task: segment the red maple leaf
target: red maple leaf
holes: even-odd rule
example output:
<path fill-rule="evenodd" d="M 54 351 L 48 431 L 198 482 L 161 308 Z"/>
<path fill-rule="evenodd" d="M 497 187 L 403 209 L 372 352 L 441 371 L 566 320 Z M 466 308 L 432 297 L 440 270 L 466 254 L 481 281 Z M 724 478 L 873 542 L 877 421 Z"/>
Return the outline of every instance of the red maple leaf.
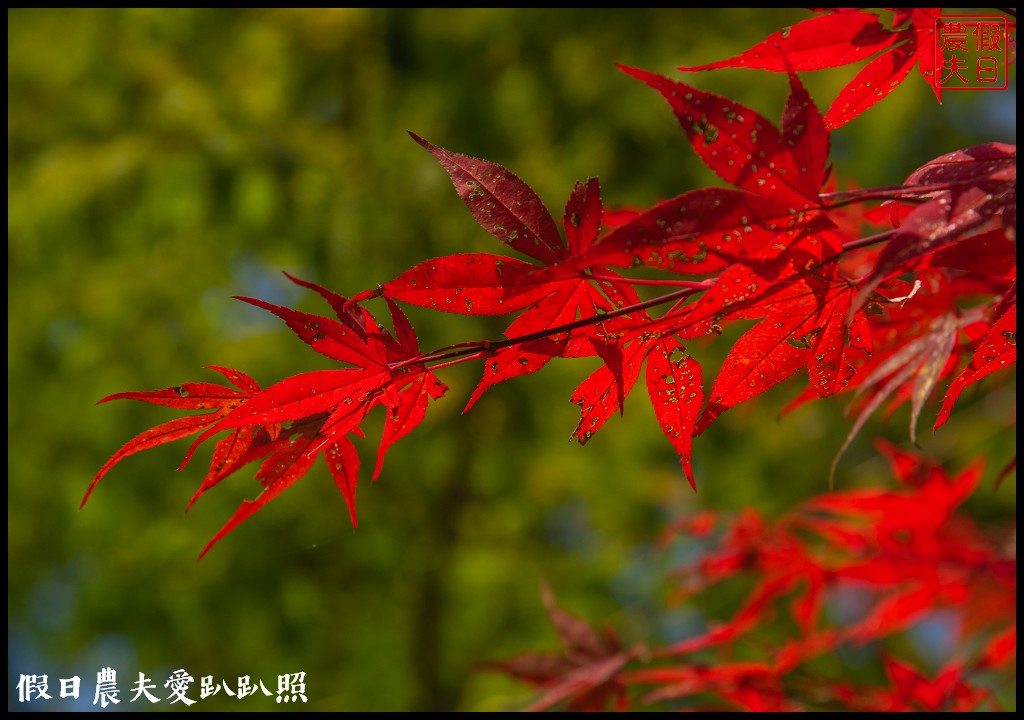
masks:
<path fill-rule="evenodd" d="M 375 291 L 356 295 L 354 303 L 377 296 L 464 314 L 489 314 L 522 311 L 505 332 L 508 341 L 483 344 L 484 374 L 465 407 L 467 412 L 486 390 L 499 382 L 537 371 L 555 357 L 600 357 L 605 363 L 580 385 L 571 400 L 581 406 L 581 419 L 573 434 L 583 445 L 616 410 L 621 411 L 627 395 L 638 378 L 652 343 L 649 334 L 626 332 L 650 320 L 636 292 L 626 279 L 593 261 L 589 255 L 600 238 L 603 210 L 597 178 L 575 185 L 563 215 L 564 240 L 538 196 L 517 175 L 497 164 L 442 149 L 414 135 L 415 139 L 436 157 L 448 172 L 459 195 L 481 226 L 501 241 L 543 263 L 537 266 L 510 258 L 484 255 L 442 257 L 416 266 Z M 693 429 L 685 414 L 658 411 L 662 427 L 679 451 L 689 482 L 694 483 L 689 457 L 689 438 Z M 700 390 L 700 369 L 692 359 L 688 363 L 688 377 L 695 378 L 690 393 Z M 688 406 L 693 414 L 700 406 L 702 394 Z M 663 366 L 669 377 L 678 370 Z"/>
<path fill-rule="evenodd" d="M 837 67 L 873 58 L 842 90 L 825 115 L 825 124 L 830 130 L 844 125 L 884 98 L 901 83 L 915 66 L 932 88 L 937 100 L 941 101 L 941 90 L 935 80 L 935 30 L 940 8 L 901 8 L 896 10 L 890 30 L 883 26 L 878 15 L 861 9 L 832 10 L 778 31 L 738 56 L 709 64 L 678 68 L 684 71 L 708 70 L 727 67 L 760 69 L 777 72 L 810 71 Z"/>
<path fill-rule="evenodd" d="M 115 463 L 136 452 L 200 432 L 181 465 L 186 465 L 199 445 L 225 431 L 228 435 L 216 443 L 210 469 L 189 503 L 189 508 L 200 496 L 243 467 L 258 460 L 257 478 L 263 488 L 255 500 L 245 501 L 201 552 L 200 558 L 231 531 L 310 471 L 318 455 L 323 454 L 331 476 L 346 502 L 353 525 L 357 524 L 355 501 L 360 456 L 348 435 L 362 435 L 360 424 L 374 406 L 385 405 L 387 412 L 373 477 L 378 478 L 387 449 L 422 421 L 429 400 L 442 396 L 447 389 L 419 360 L 421 355 L 413 328 L 396 304 L 390 304 L 394 336 L 378 325 L 367 311 L 323 287 L 288 276 L 296 283 L 320 293 L 335 312 L 337 319 L 307 313 L 249 298 L 239 298 L 279 316 L 304 342 L 323 355 L 349 367 L 298 374 L 262 390 L 248 375 L 217 367 L 239 390 L 206 383 L 193 383 L 154 392 L 120 393 L 102 400 L 133 399 L 184 409 L 216 409 L 212 413 L 182 418 L 158 426 L 128 443 L 101 468 L 84 498 Z"/>
<path fill-rule="evenodd" d="M 934 10 L 897 11 L 892 30 L 883 28 L 875 15 L 851 8 L 798 24 L 736 58 L 702 68 L 736 65 L 788 72 L 790 90 L 778 125 L 738 102 L 642 69 L 621 69 L 657 91 L 668 104 L 698 157 L 732 187 L 695 189 L 645 209 L 606 216 L 597 178 L 575 184 L 559 224 L 528 184 L 502 165 L 447 150 L 412 135 L 445 168 L 460 198 L 481 227 L 525 259 L 487 253 L 455 254 L 424 261 L 377 288 L 348 299 L 311 282 L 290 279 L 322 296 L 336 315 L 335 319 L 249 298 L 239 298 L 281 318 L 304 342 L 340 367 L 301 373 L 262 389 L 240 374 L 222 370 L 239 389 L 202 387 L 110 396 L 215 412 L 168 422 L 130 441 L 101 469 L 90 488 L 118 461 L 137 451 L 196 434 L 185 463 L 201 444 L 219 435 L 210 469 L 192 501 L 247 464 L 259 461 L 260 496 L 242 504 L 211 545 L 308 472 L 321 452 L 356 524 L 355 502 L 360 458 L 350 436 L 363 436 L 362 421 L 379 404 L 386 413 L 372 477 L 378 478 L 389 447 L 423 421 L 429 402 L 446 392 L 433 371 L 452 363 L 480 359 L 485 368 L 465 410 L 498 382 L 538 371 L 554 358 L 600 358 L 601 364 L 571 394 L 581 413 L 574 435 L 583 445 L 623 404 L 643 372 L 658 424 L 677 452 L 684 472 L 693 486 L 692 440 L 730 407 L 757 397 L 806 366 L 810 388 L 794 402 L 856 390 L 863 399 L 847 445 L 868 416 L 883 404 L 911 403 L 911 435 L 926 400 L 941 380 L 953 377 L 937 425 L 942 423 L 965 388 L 1015 360 L 1015 146 L 993 143 L 947 154 L 914 171 L 900 187 L 839 191 L 828 185 L 829 126 L 795 72 L 874 58 L 829 113 L 845 121 L 868 105 L 863 89 L 888 67 L 895 85 L 916 63 L 925 74 Z M 465 315 L 514 315 L 503 340 L 460 343 L 424 354 L 399 302 Z M 750 320 L 756 321 L 731 348 L 708 393 L 703 389 L 703 369 L 683 343 Z M 890 203 L 893 229 L 859 238 L 861 220 L 878 221 L 879 210 L 852 212 L 850 206 L 880 199 Z M 386 330 L 361 303 L 381 297 L 387 302 L 393 331 Z M 674 274 L 672 279 L 630 279 L 623 269 L 638 266 Z M 641 300 L 638 286 L 669 286 L 665 294 Z M 971 295 L 990 298 L 973 306 L 960 302 Z M 778 592 L 791 592 L 792 581 L 778 579 Z M 647 310 L 672 303 L 659 318 Z"/>
<path fill-rule="evenodd" d="M 928 163 L 911 174 L 903 184 L 906 196 L 925 200 L 910 212 L 882 251 L 872 272 L 862 280 L 856 305 L 864 303 L 873 290 L 888 277 L 906 272 L 916 259 L 950 246 L 974 233 L 988 223 L 998 223 L 1006 241 L 1015 241 L 1016 170 L 1015 165 L 1015 147 L 997 142 L 946 154 Z"/>
<path fill-rule="evenodd" d="M 978 670 L 1007 665 L 1015 655 L 1016 564 L 958 509 L 981 481 L 980 463 L 952 476 L 937 465 L 887 443 L 878 444 L 901 487 L 894 489 L 867 489 L 830 493 L 814 498 L 774 522 L 749 509 L 715 533 L 706 514 L 694 520 L 711 542 L 703 542 L 704 552 L 678 571 L 679 601 L 688 602 L 710 586 L 739 580 L 748 589 L 740 607 L 723 621 L 711 622 L 704 632 L 649 652 L 649 666 L 620 674 L 622 683 L 651 688 L 642 701 L 712 696 L 731 705 L 754 710 L 806 709 L 794 703 L 790 679 L 801 683 L 805 663 L 835 651 L 845 643 L 882 643 L 904 632 L 929 613 L 941 609 L 958 619 L 966 655 L 953 659 L 932 678 L 903 659 L 887 654 L 888 687 L 860 688 L 822 678 L 814 680 L 814 703 L 832 698 L 855 710 L 976 709 L 992 701 L 992 693 L 971 676 Z M 838 622 L 823 610 L 851 589 L 865 598 L 866 610 L 859 618 Z M 762 629 L 792 627 L 787 640 L 763 646 Z M 782 608 L 796 621 L 792 626 L 779 623 Z M 690 532 L 691 524 L 677 521 L 674 532 Z M 976 639 L 990 637 L 978 651 Z"/>
<path fill-rule="evenodd" d="M 952 382 L 943 399 L 942 407 L 935 424 L 936 429 L 946 422 L 955 403 L 965 389 L 990 374 L 1008 367 L 1015 362 L 1016 356 L 1015 342 L 1016 324 L 1015 283 L 1008 297 L 1012 298 L 1000 308 L 1004 311 L 996 318 L 985 336 L 980 342 L 969 364 Z"/>
<path fill-rule="evenodd" d="M 188 383 L 159 391 L 118 393 L 103 398 L 99 403 L 122 399 L 132 399 L 177 409 L 198 410 L 215 410 L 215 412 L 189 416 L 167 422 L 146 431 L 127 443 L 106 462 L 96 475 L 87 490 L 80 506 L 84 507 L 95 487 L 111 468 L 132 454 L 192 435 L 212 425 L 241 405 L 244 400 L 260 392 L 258 384 L 249 376 L 239 371 L 210 365 L 209 369 L 222 373 L 237 389 L 209 383 Z M 219 443 L 215 455 L 215 464 L 220 464 L 236 450 L 232 449 L 240 438 L 233 436 Z"/>
<path fill-rule="evenodd" d="M 660 203 L 605 234 L 577 259 L 576 265 L 590 264 L 629 267 L 639 264 L 697 276 L 719 271 L 734 263 L 775 258 L 798 243 L 810 226 L 819 230 L 831 225 L 821 214 L 820 191 L 828 175 L 829 137 L 816 107 L 795 75 L 790 75 L 791 89 L 779 128 L 753 110 L 734 101 L 648 71 L 622 66 L 622 70 L 658 91 L 669 104 L 696 153 L 707 166 L 737 189 L 702 188 Z"/>

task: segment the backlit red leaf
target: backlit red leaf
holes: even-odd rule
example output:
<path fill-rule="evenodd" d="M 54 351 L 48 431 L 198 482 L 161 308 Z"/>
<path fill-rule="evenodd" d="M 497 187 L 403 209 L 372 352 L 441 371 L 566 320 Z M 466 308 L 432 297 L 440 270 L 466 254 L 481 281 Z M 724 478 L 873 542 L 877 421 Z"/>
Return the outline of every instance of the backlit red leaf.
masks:
<path fill-rule="evenodd" d="M 315 283 L 297 278 L 285 272 L 285 276 L 294 283 L 318 293 L 326 300 L 341 322 L 358 333 L 365 333 L 366 325 L 358 313 L 359 311 L 349 304 L 346 298 Z"/>
<path fill-rule="evenodd" d="M 793 241 L 807 218 L 775 198 L 724 188 L 702 188 L 660 203 L 600 237 L 592 247 L 572 262 L 573 266 L 605 266 L 630 267 L 642 265 L 690 275 L 702 275 L 722 270 L 738 259 L 777 255 Z"/>
<path fill-rule="evenodd" d="M 805 194 L 816 198 L 827 179 L 827 167 L 830 150 L 830 139 L 825 121 L 813 100 L 795 73 L 790 72 L 789 77 L 791 90 L 784 109 L 781 122 L 781 138 L 785 144 L 789 146 L 795 165 L 800 171 L 800 182 Z"/>
<path fill-rule="evenodd" d="M 946 422 L 954 406 L 964 389 L 992 373 L 1015 364 L 1016 356 L 1015 340 L 1016 330 L 1016 307 L 1014 303 L 1008 307 L 1005 313 L 996 320 L 974 354 L 968 366 L 954 379 L 944 397 L 941 409 L 934 427 L 936 429 Z"/>
<path fill-rule="evenodd" d="M 238 297 L 242 301 L 267 310 L 281 318 L 301 339 L 315 350 L 332 359 L 360 367 L 365 367 L 373 365 L 382 366 L 387 364 L 384 348 L 383 339 L 378 332 L 358 334 L 340 322 L 322 316 L 306 313 L 252 298 Z"/>
<path fill-rule="evenodd" d="M 125 458 L 136 453 L 189 436 L 216 422 L 219 416 L 218 412 L 204 415 L 192 416 L 180 418 L 161 424 L 142 433 L 127 443 L 106 462 L 91 482 L 79 507 L 84 507 L 95 487 L 111 468 Z"/>
<path fill-rule="evenodd" d="M 815 16 L 769 35 L 767 39 L 734 58 L 698 66 L 678 68 L 685 71 L 707 70 L 730 67 L 786 72 L 788 64 L 794 71 L 810 71 L 836 67 L 867 59 L 880 50 L 891 45 L 893 33 L 882 26 L 877 16 L 866 12 L 854 12 Z"/>
<path fill-rule="evenodd" d="M 255 501 L 244 501 L 235 513 L 207 544 L 199 556 L 200 560 L 218 542 L 256 512 L 307 473 L 316 458 L 316 452 L 310 452 L 310 445 L 316 441 L 316 437 L 300 436 L 293 441 L 286 440 L 265 460 L 256 476 L 261 482 L 264 488 Z"/>
<path fill-rule="evenodd" d="M 341 492 L 348 508 L 353 528 L 358 527 L 356 511 L 356 489 L 358 481 L 358 472 L 360 464 L 359 457 L 355 447 L 347 437 L 342 436 L 332 443 L 324 447 L 324 456 L 333 480 Z"/>
<path fill-rule="evenodd" d="M 378 478 L 382 469 L 384 458 L 388 448 L 411 431 L 422 422 L 430 400 L 442 397 L 448 388 L 430 372 L 419 373 L 398 395 L 399 401 L 397 405 L 388 409 L 373 475 L 374 481 Z"/>
<path fill-rule="evenodd" d="M 607 365 L 603 365 L 590 375 L 573 393 L 571 401 L 581 407 L 581 419 L 570 438 L 576 438 L 581 445 L 585 445 L 596 431 L 617 411 L 621 412 L 623 407 L 620 399 L 627 396 L 638 378 L 650 343 L 647 339 L 639 338 L 629 343 L 623 350 L 622 375 L 619 379 Z"/>
<path fill-rule="evenodd" d="M 488 254 L 455 254 L 424 262 L 412 268 L 386 284 L 377 292 L 358 295 L 352 300 L 360 301 L 378 294 L 425 308 L 467 315 L 500 315 L 518 311 L 536 302 L 552 291 L 544 278 L 537 276 L 538 267 L 519 260 Z"/>
<path fill-rule="evenodd" d="M 253 426 L 246 426 L 237 429 L 218 442 L 215 448 L 208 473 L 186 507 L 188 511 L 199 497 L 246 464 L 270 452 L 273 439 L 265 429 L 258 429 Z"/>
<path fill-rule="evenodd" d="M 794 345 L 792 341 L 806 321 L 805 317 L 764 319 L 744 334 L 733 346 L 709 393 L 709 401 L 697 424 L 696 434 L 700 434 L 722 413 L 740 403 L 762 394 L 807 364 L 812 355 L 811 348 Z"/>
<path fill-rule="evenodd" d="M 834 129 L 846 124 L 880 101 L 900 85 L 914 67 L 919 58 L 918 48 L 909 35 L 902 35 L 904 44 L 879 56 L 865 66 L 842 90 L 825 114 L 825 123 L 828 128 Z"/>
<path fill-rule="evenodd" d="M 351 427 L 347 425 L 342 431 L 337 420 L 345 415 L 338 411 L 339 406 L 346 408 L 357 408 L 365 405 L 371 394 L 383 388 L 389 380 L 385 372 L 351 369 L 314 371 L 294 376 L 269 387 L 229 413 L 201 435 L 189 450 L 183 463 L 187 463 L 200 443 L 222 431 L 255 424 L 265 425 L 299 420 L 325 412 L 332 414 L 324 426 L 324 432 L 330 426 L 336 431 L 347 432 Z"/>
<path fill-rule="evenodd" d="M 547 363 L 562 352 L 565 346 L 565 341 L 556 341 L 549 338 L 541 338 L 498 349 L 484 360 L 483 377 L 472 394 L 463 412 L 468 412 L 488 388 L 506 380 L 539 371 Z"/>
<path fill-rule="evenodd" d="M 685 71 L 707 70 L 728 67 L 762 69 L 777 72 L 812 71 L 855 63 L 876 56 L 843 89 L 826 114 L 824 123 L 830 130 L 842 126 L 881 100 L 900 84 L 915 65 L 941 103 L 941 90 L 935 80 L 935 30 L 940 10 L 933 8 L 907 8 L 896 11 L 892 30 L 884 28 L 876 15 L 856 9 L 829 9 L 830 13 L 805 20 L 771 35 L 764 41 L 733 58 L 699 66 L 678 68 Z"/>
<path fill-rule="evenodd" d="M 103 398 L 99 403 L 123 399 L 136 400 L 178 409 L 213 409 L 237 406 L 249 393 L 210 383 L 197 383 L 193 382 L 174 387 L 156 391 L 118 393 Z"/>
<path fill-rule="evenodd" d="M 696 152 L 709 167 L 730 184 L 757 194 L 770 196 L 794 208 L 793 212 L 811 209 L 819 204 L 818 195 L 823 174 L 821 167 L 808 167 L 805 161 L 809 159 L 824 160 L 819 154 L 822 137 L 815 124 L 807 124 L 799 137 L 814 145 L 814 150 L 800 153 L 800 161 L 796 160 L 791 144 L 795 131 L 787 138 L 770 122 L 758 113 L 732 100 L 647 71 L 621 66 L 623 71 L 659 91 L 668 102 Z M 806 95 L 797 102 L 809 116 L 818 113 Z"/>
<path fill-rule="evenodd" d="M 207 368 L 218 372 L 222 374 L 233 384 L 247 395 L 250 395 L 259 392 L 261 388 L 255 380 L 244 372 L 229 368 L 214 366 L 206 366 Z"/>
<path fill-rule="evenodd" d="M 566 206 L 563 222 L 568 246 L 568 254 L 574 256 L 581 254 L 597 239 L 602 222 L 602 207 L 598 178 L 592 178 L 585 184 L 577 183 Z"/>
<path fill-rule="evenodd" d="M 692 440 L 696 422 L 704 401 L 701 367 L 695 359 L 685 354 L 682 345 L 672 338 L 667 338 L 654 345 L 648 355 L 646 373 L 647 388 L 659 424 L 680 457 L 682 468 L 691 486 L 696 489 L 691 460 Z"/>

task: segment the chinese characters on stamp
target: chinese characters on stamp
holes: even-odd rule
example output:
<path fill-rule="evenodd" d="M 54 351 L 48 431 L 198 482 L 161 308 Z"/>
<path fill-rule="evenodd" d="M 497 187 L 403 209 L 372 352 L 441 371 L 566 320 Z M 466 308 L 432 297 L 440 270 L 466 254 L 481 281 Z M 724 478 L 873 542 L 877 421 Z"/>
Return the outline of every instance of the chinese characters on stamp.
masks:
<path fill-rule="evenodd" d="M 1006 17 L 1000 16 L 943 15 L 938 18 L 935 35 L 935 69 L 934 82 L 937 88 L 943 90 L 999 90 L 1008 88 L 1008 49 L 1009 40 Z"/>

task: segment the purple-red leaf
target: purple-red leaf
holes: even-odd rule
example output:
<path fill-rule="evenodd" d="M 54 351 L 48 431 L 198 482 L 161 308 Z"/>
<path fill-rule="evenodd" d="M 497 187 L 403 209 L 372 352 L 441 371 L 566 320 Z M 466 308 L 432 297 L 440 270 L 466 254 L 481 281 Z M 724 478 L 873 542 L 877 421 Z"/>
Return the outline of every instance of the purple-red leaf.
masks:
<path fill-rule="evenodd" d="M 869 388 L 877 386 L 872 396 L 862 409 L 833 461 L 831 472 L 833 476 L 839 460 L 868 419 L 884 401 L 899 390 L 908 387 L 912 405 L 910 425 L 910 441 L 916 441 L 916 425 L 924 404 L 949 363 L 950 356 L 954 349 L 959 330 L 973 320 L 969 317 L 959 318 L 948 313 L 935 319 L 926 334 L 903 346 L 889 357 L 860 382 L 858 394 Z"/>
<path fill-rule="evenodd" d="M 911 261 L 952 244 L 1015 206 L 1016 200 L 1015 146 L 998 143 L 990 143 L 946 154 L 930 162 L 910 175 L 904 185 L 909 188 L 924 187 L 924 191 L 915 190 L 913 194 L 922 194 L 932 198 L 912 210 L 900 228 L 884 248 L 873 270 L 862 282 L 854 307 L 858 309 L 887 277 L 902 273 Z"/>
<path fill-rule="evenodd" d="M 553 219 L 535 192 L 515 174 L 498 164 L 442 149 L 410 132 L 413 138 L 435 156 L 450 176 L 457 192 L 481 226 L 503 243 L 545 264 L 552 264 L 563 254 L 565 246 Z"/>
<path fill-rule="evenodd" d="M 929 258 L 928 264 L 933 267 L 950 268 L 1002 278 L 1009 278 L 1016 269 L 1016 246 L 1014 241 L 1008 238 L 1001 227 L 992 229 L 963 239 L 948 247 L 937 252 Z"/>

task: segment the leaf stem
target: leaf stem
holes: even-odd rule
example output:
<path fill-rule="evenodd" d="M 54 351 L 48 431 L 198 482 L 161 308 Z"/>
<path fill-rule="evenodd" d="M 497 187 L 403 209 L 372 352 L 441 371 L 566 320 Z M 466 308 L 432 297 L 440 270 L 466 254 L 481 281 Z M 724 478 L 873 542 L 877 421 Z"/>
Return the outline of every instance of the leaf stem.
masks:
<path fill-rule="evenodd" d="M 616 309 L 603 314 L 585 317 L 575 321 L 525 335 L 494 341 L 481 341 L 450 346 L 413 358 L 389 365 L 390 370 L 397 370 L 404 367 L 441 361 L 441 364 L 432 366 L 431 370 L 474 359 L 482 358 L 502 348 L 548 337 L 636 312 L 667 303 L 677 301 L 712 287 L 718 278 L 711 278 L 700 282 L 688 282 L 687 286 L 673 292 Z"/>
<path fill-rule="evenodd" d="M 824 193 L 819 196 L 820 200 L 829 208 L 838 208 L 856 202 L 871 200 L 884 200 L 891 199 L 909 201 L 919 199 L 912 196 L 951 190 L 964 183 L 952 182 L 930 184 L 891 186 L 886 186 L 828 193 Z"/>
<path fill-rule="evenodd" d="M 610 276 L 590 271 L 590 273 L 585 273 L 584 277 L 598 281 L 611 282 L 624 282 L 630 285 L 641 286 L 654 286 L 688 288 L 693 288 L 699 290 L 707 289 L 708 285 L 703 281 L 669 280 L 652 280 L 625 278 L 620 276 Z"/>
<path fill-rule="evenodd" d="M 891 229 L 867 237 L 845 243 L 842 246 L 842 253 L 848 252 L 875 244 L 889 239 L 896 234 L 897 229 Z"/>

